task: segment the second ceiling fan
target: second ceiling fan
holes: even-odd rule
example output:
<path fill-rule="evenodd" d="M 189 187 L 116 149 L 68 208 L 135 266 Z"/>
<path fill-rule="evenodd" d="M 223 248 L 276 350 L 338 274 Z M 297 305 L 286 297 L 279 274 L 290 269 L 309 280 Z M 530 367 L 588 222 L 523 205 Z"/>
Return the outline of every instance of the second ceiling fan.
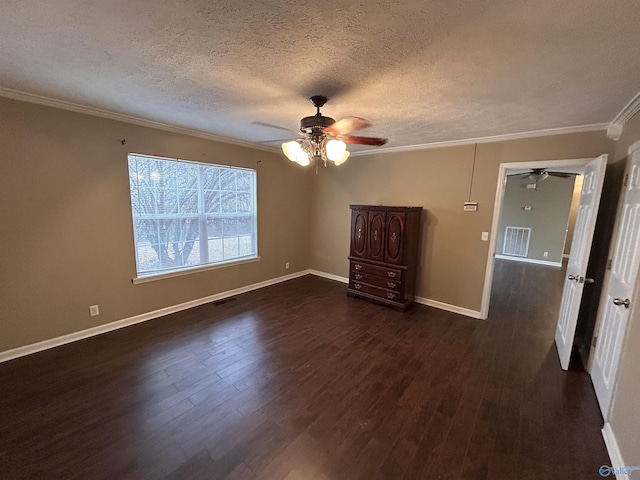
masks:
<path fill-rule="evenodd" d="M 577 173 L 566 172 L 550 171 L 545 168 L 534 168 L 529 172 L 510 174 L 506 175 L 509 177 L 513 177 L 528 178 L 536 183 L 544 180 L 551 176 L 561 178 L 569 178 L 573 176 L 577 176 Z"/>

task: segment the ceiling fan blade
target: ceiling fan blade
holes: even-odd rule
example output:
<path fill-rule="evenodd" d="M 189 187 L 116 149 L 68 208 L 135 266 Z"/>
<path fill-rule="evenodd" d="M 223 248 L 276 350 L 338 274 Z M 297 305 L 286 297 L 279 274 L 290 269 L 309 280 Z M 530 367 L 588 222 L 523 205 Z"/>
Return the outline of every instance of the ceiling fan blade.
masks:
<path fill-rule="evenodd" d="M 272 128 L 286 131 L 295 133 L 298 134 L 294 130 L 276 125 L 264 122 L 260 122 L 256 121 L 250 123 L 254 125 Z"/>
<path fill-rule="evenodd" d="M 280 139 L 266 140 L 255 142 L 256 143 L 261 144 L 274 143 L 278 142 L 279 143 L 292 141 L 297 139 L 293 138 L 289 137 L 289 138 Z"/>
<path fill-rule="evenodd" d="M 346 117 L 323 129 L 323 132 L 336 136 L 345 135 L 353 131 L 365 128 L 371 126 L 370 122 L 362 118 L 356 117 Z"/>
<path fill-rule="evenodd" d="M 377 146 L 381 146 L 387 143 L 387 139 L 383 138 L 372 137 L 352 136 L 341 136 L 340 138 L 344 143 L 351 144 L 368 145 Z"/>
<path fill-rule="evenodd" d="M 579 174 L 567 172 L 555 172 L 547 171 L 548 175 L 551 176 L 562 178 L 569 178 L 573 176 L 577 176 Z"/>
<path fill-rule="evenodd" d="M 528 172 L 526 173 L 508 174 L 506 175 L 509 177 L 526 177 L 530 175 L 531 175 L 532 172 Z"/>

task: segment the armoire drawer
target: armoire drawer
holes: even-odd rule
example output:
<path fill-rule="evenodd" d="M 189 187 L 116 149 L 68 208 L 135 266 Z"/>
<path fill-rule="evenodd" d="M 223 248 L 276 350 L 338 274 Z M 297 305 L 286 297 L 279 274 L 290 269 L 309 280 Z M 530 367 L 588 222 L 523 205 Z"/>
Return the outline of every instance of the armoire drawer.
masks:
<path fill-rule="evenodd" d="M 401 301 L 401 296 L 399 292 L 392 291 L 374 286 L 361 283 L 355 281 L 351 281 L 350 286 L 353 290 L 371 295 L 384 299 L 398 302 Z"/>
<path fill-rule="evenodd" d="M 351 280 L 376 286 L 396 291 L 401 291 L 402 283 L 401 279 L 394 278 L 392 279 L 366 273 L 361 273 L 357 271 L 351 271 Z"/>
<path fill-rule="evenodd" d="M 369 274 L 389 279 L 394 279 L 400 281 L 402 277 L 402 270 L 383 266 L 379 266 L 370 264 L 363 262 L 351 260 L 351 271 L 364 274 Z"/>

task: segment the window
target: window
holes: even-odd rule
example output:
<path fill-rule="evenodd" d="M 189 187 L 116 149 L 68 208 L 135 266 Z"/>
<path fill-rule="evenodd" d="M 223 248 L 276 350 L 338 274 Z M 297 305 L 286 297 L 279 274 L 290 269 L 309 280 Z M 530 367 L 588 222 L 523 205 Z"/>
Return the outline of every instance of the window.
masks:
<path fill-rule="evenodd" d="M 155 275 L 197 267 L 257 257 L 256 196 L 256 174 L 254 170 L 131 154 L 128 158 L 131 202 L 134 231 L 137 272 L 139 277 Z"/>

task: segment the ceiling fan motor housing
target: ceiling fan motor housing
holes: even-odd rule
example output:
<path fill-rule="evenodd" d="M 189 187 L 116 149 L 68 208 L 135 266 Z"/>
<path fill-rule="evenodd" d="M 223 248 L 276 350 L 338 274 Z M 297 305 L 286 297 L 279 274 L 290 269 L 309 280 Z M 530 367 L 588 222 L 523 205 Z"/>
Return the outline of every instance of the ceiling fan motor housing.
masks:
<path fill-rule="evenodd" d="M 314 133 L 314 130 L 320 130 L 331 125 L 335 123 L 335 120 L 332 118 L 317 114 L 316 115 L 302 118 L 300 122 L 300 130 L 305 133 L 310 134 Z"/>

